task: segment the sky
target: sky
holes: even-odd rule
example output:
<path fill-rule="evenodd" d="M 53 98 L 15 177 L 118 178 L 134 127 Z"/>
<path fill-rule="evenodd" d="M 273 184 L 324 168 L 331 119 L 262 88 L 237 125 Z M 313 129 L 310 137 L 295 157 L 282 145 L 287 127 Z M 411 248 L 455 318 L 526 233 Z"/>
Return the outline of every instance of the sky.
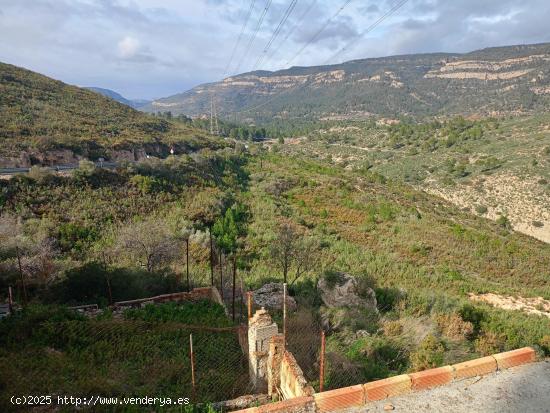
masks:
<path fill-rule="evenodd" d="M 325 64 L 370 57 L 427 52 L 467 52 L 485 47 L 546 42 L 550 41 L 550 0 L 410 0 L 394 14 L 385 19 L 374 29 L 365 33 L 370 26 L 401 0 L 295 0 L 295 6 L 269 49 L 264 52 L 272 36 L 293 0 L 255 0 L 250 19 L 246 19 L 252 0 L 0 0 L 0 61 L 27 68 L 71 84 L 112 89 L 131 99 L 154 99 L 185 91 L 201 83 L 217 81 L 227 76 L 256 69 L 275 70 L 295 65 L 302 66 Z"/>

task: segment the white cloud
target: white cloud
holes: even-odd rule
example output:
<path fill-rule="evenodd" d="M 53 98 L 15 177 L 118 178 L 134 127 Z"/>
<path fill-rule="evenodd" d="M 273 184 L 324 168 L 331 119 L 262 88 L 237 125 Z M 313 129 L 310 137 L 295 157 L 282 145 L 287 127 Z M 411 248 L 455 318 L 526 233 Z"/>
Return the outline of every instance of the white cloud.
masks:
<path fill-rule="evenodd" d="M 140 41 L 135 38 L 130 36 L 126 36 L 118 42 L 118 48 L 119 56 L 124 59 L 130 59 L 136 56 L 140 49 Z"/>
<path fill-rule="evenodd" d="M 251 0 L 0 0 L 0 61 L 19 65 L 69 83 L 105 87 L 115 90 L 130 98 L 157 98 L 184 91 L 200 83 L 219 80 L 228 62 Z M 549 41 L 548 20 L 550 0 L 519 1 L 515 0 L 410 0 L 399 12 L 387 19 L 375 31 L 357 39 L 338 59 L 348 60 L 395 54 L 438 51 L 463 52 L 489 46 Z M 292 64 L 300 66 L 322 64 L 395 4 L 397 0 L 354 0 Z M 339 8 L 346 0 L 300 0 L 270 52 L 274 55 L 261 69 L 271 70 L 282 67 Z M 274 0 L 240 71 L 250 70 L 270 38 L 290 0 Z M 267 2 L 256 0 L 254 10 L 234 59 L 233 68 L 245 52 L 245 48 Z M 289 37 L 288 29 L 296 27 Z"/>

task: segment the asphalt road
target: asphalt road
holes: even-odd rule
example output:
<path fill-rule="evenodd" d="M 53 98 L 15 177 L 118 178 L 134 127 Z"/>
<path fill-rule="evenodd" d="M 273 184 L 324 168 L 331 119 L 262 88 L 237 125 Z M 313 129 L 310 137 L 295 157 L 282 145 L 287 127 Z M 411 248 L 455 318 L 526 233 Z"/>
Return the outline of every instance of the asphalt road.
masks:
<path fill-rule="evenodd" d="M 0 175 L 9 175 L 21 173 L 25 173 L 29 172 L 30 168 L 0 168 Z M 60 165 L 48 167 L 47 168 L 53 171 L 61 171 L 72 170 L 77 168 L 80 166 L 77 164 L 70 164 L 66 165 Z M 104 162 L 101 164 L 98 162 L 96 162 L 96 166 L 111 169 L 118 167 L 118 163 L 114 162 Z"/>
<path fill-rule="evenodd" d="M 421 391 L 368 404 L 359 408 L 347 409 L 342 412 L 348 413 L 385 412 L 389 411 L 402 412 L 462 413 L 550 413 L 550 360 L 512 368 L 481 377 L 467 379 L 430 390 Z M 394 407 L 391 411 L 389 404 Z"/>

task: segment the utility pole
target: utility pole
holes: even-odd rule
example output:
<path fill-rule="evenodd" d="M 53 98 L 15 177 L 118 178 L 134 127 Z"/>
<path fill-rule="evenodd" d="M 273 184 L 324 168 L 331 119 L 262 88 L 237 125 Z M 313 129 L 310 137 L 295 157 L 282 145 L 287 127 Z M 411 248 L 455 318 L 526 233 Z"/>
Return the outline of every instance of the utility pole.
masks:
<path fill-rule="evenodd" d="M 214 118 L 214 131 L 216 135 L 219 135 L 219 127 L 218 122 L 217 111 L 216 106 L 215 99 L 213 99 Z"/>

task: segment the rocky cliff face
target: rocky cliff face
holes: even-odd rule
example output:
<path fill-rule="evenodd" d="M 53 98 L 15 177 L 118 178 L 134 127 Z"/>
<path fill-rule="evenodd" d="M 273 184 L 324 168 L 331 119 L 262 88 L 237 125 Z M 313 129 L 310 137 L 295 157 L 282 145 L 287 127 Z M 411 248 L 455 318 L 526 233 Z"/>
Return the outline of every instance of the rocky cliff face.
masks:
<path fill-rule="evenodd" d="M 88 153 L 76 153 L 70 149 L 53 149 L 43 151 L 35 150 L 21 151 L 18 156 L 0 156 L 0 168 L 28 168 L 34 165 L 48 166 L 71 165 L 78 164 L 81 159 L 96 159 L 97 156 L 90 157 Z M 148 155 L 163 158 L 169 155 L 169 149 L 168 145 L 158 144 L 152 144 L 148 145 L 137 145 L 134 147 L 126 149 L 105 149 L 102 156 L 105 160 L 118 162 L 125 161 L 137 161 L 146 159 Z M 186 152 L 182 148 L 181 152 Z"/>
<path fill-rule="evenodd" d="M 362 112 L 377 116 L 396 117 L 400 115 L 423 116 L 446 114 L 471 113 L 493 114 L 498 112 L 527 111 L 542 109 L 549 103 L 550 89 L 550 43 L 537 45 L 515 46 L 486 49 L 466 54 L 434 54 L 402 56 L 357 60 L 331 66 L 305 67 L 296 67 L 275 72 L 259 71 L 233 76 L 218 82 L 201 85 L 184 93 L 155 101 L 143 109 L 150 111 L 169 111 L 195 116 L 208 114 L 210 110 L 210 98 L 214 95 L 219 114 L 226 116 L 259 105 L 260 109 L 248 111 L 245 115 L 254 119 L 267 118 L 285 111 L 291 115 L 301 116 L 308 115 L 318 118 L 330 113 L 348 114 L 354 112 Z"/>

